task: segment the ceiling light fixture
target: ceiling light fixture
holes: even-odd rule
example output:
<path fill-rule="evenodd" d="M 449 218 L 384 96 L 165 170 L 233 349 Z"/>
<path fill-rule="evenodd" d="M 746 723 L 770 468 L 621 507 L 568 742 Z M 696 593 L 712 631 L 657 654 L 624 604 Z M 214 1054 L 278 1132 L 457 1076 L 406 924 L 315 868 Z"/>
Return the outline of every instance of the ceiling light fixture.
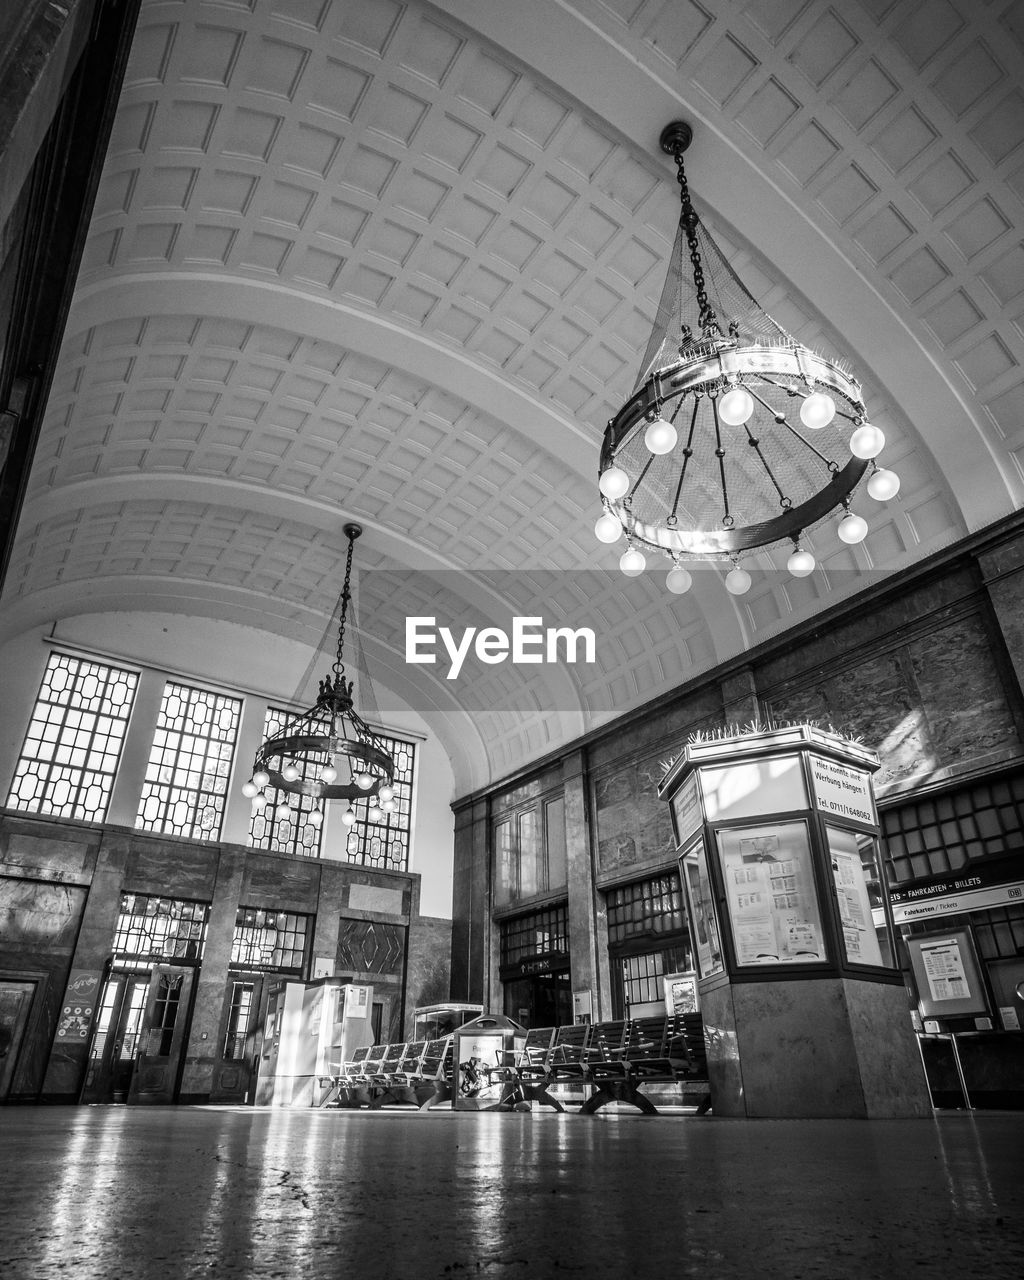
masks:
<path fill-rule="evenodd" d="M 385 746 L 353 708 L 353 681 L 346 680 L 343 654 L 354 544 L 363 529 L 352 522 L 343 528 L 349 544 L 340 604 L 336 656 L 330 673 L 321 680 L 316 704 L 290 722 L 287 732 L 264 742 L 255 755 L 252 777 L 241 788 L 256 810 L 264 808 L 273 798 L 278 818 L 287 821 L 294 806 L 294 796 L 312 796 L 315 805 L 307 820 L 317 827 L 323 820 L 323 804 L 337 798 L 350 802 L 342 815 L 342 823 L 349 828 L 357 821 L 351 801 L 364 798 L 385 811 L 394 808 L 394 763 Z M 275 788 L 279 794 L 276 799 L 267 793 Z"/>
<path fill-rule="evenodd" d="M 604 510 L 594 529 L 598 540 L 609 545 L 626 538 L 619 566 L 628 577 L 643 573 L 649 551 L 671 560 L 667 589 L 680 595 L 692 582 L 683 561 L 728 561 L 727 589 L 737 596 L 749 590 L 752 577 L 738 562 L 746 552 L 791 544 L 786 565 L 793 577 L 805 577 L 815 569 L 814 555 L 800 540 L 831 515 L 838 514 L 837 536 L 848 545 L 862 541 L 869 530 L 863 517 L 850 511 L 850 499 L 868 471 L 867 493 L 876 501 L 887 501 L 898 493 L 899 477 L 874 463 L 885 442 L 883 433 L 867 421 L 860 385 L 840 364 L 803 346 L 764 311 L 738 277 L 693 210 L 683 163 L 693 132 L 685 122 L 673 122 L 661 134 L 660 147 L 676 161 L 682 213 L 655 324 L 633 394 L 606 427 L 600 456 L 599 489 Z"/>

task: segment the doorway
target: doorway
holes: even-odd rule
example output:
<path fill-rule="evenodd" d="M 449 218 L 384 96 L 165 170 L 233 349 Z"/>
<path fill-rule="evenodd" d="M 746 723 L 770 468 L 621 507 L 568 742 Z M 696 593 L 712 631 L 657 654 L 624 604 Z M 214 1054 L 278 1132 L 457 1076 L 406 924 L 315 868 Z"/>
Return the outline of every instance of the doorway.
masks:
<path fill-rule="evenodd" d="M 573 1023 L 572 998 L 570 972 L 566 969 L 549 973 L 535 974 L 504 983 L 504 1011 L 506 1015 L 527 1028 L 559 1026 Z"/>
<path fill-rule="evenodd" d="M 0 983 L 0 1100 L 6 1099 L 11 1089 L 20 1051 L 25 1035 L 37 983 L 32 980 L 2 979 Z"/>
<path fill-rule="evenodd" d="M 104 984 L 89 1052 L 81 1102 L 174 1102 L 190 1016 L 194 970 L 186 967 L 157 966 L 150 972 L 111 972 Z"/>
<path fill-rule="evenodd" d="M 263 1038 L 263 975 L 252 973 L 229 974 L 221 1033 L 220 1059 L 214 1071 L 210 1095 L 210 1103 L 243 1105 L 254 1103 L 256 1080 Z"/>

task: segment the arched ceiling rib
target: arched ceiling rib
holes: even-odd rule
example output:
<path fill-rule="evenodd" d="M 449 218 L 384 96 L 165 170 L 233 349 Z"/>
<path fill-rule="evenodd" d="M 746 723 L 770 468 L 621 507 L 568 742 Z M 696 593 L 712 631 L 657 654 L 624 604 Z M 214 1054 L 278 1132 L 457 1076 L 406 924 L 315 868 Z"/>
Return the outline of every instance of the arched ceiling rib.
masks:
<path fill-rule="evenodd" d="M 365 565 L 397 576 L 394 590 L 369 595 L 359 626 L 393 693 L 436 714 L 462 789 L 477 785 L 666 690 L 1021 504 L 1024 449 L 1024 181 L 1024 25 L 1012 3 L 899 0 L 887 5 L 765 0 L 521 0 L 505 5 L 463 0 L 279 0 L 239 6 L 220 0 L 145 0 L 0 614 L 2 637 L 91 604 L 235 619 L 291 638 L 307 637 L 334 603 L 344 561 L 344 520 L 363 522 Z M 619 551 L 594 545 L 599 430 L 630 390 L 659 296 L 678 207 L 672 164 L 656 150 L 661 126 L 678 115 L 697 126 L 687 166 L 698 208 L 761 304 L 806 344 L 851 358 L 903 486 L 898 501 L 871 509 L 868 541 L 851 550 L 824 527 L 810 538 L 821 572 L 795 581 L 767 554 L 751 558 L 755 587 L 741 601 L 726 595 L 713 568 L 700 573 L 689 597 L 667 597 L 660 572 L 628 585 L 612 572 Z M 593 622 L 601 640 L 595 667 L 561 671 L 475 670 L 456 686 L 405 664 L 392 637 L 412 599 L 444 600 L 453 626 L 479 625 L 493 610 Z M 463 714 L 477 724 L 472 752 L 455 742 Z"/>

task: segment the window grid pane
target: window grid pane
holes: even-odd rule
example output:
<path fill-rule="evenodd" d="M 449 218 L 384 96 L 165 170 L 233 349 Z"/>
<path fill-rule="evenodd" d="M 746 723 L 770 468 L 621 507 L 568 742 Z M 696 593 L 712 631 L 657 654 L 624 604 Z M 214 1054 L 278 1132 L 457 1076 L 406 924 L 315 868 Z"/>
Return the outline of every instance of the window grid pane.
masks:
<path fill-rule="evenodd" d="M 168 681 L 165 686 L 136 821 L 136 828 L 190 838 L 211 840 L 219 838 L 242 704 L 238 699 Z"/>
<path fill-rule="evenodd" d="M 114 944 L 114 958 L 153 961 L 168 959 L 201 960 L 206 938 L 208 906 L 202 903 L 148 895 L 123 893 L 121 897 L 121 908 L 115 931 Z"/>
<path fill-rule="evenodd" d="M 636 936 L 672 934 L 684 931 L 686 927 L 681 885 L 676 875 L 662 875 L 610 889 L 606 895 L 609 944 L 619 943 Z"/>
<path fill-rule="evenodd" d="M 1013 959 L 1024 953 L 1024 906 L 1015 905 L 996 908 L 972 914 L 972 919 L 979 953 L 984 960 Z"/>
<path fill-rule="evenodd" d="M 661 979 L 664 972 L 662 954 L 658 952 L 634 956 L 623 959 L 623 986 L 626 1006 L 631 1007 L 638 1004 L 663 1000 L 663 991 Z"/>
<path fill-rule="evenodd" d="M 88 821 L 104 821 L 120 758 L 138 680 L 136 673 L 54 652 L 49 659 L 6 802 L 13 809 Z"/>
<path fill-rule="evenodd" d="M 1021 833 L 1024 829 L 1024 772 L 1001 779 L 973 784 L 953 791 L 883 810 L 880 815 L 895 883 L 943 874 L 961 869 L 972 859 L 997 856 L 1014 852 L 1019 846 Z"/>
<path fill-rule="evenodd" d="M 404 871 L 408 869 L 415 756 L 415 744 L 389 735 L 374 728 L 374 736 L 391 756 L 395 767 L 393 786 L 395 808 L 390 812 L 381 812 L 379 821 L 371 822 L 368 817 L 369 801 L 362 797 L 352 802 L 357 821 L 348 833 L 345 845 L 345 861 L 384 870 Z"/>
<path fill-rule="evenodd" d="M 524 959 L 546 954 L 567 954 L 569 949 L 567 905 L 562 904 L 501 922 L 500 963 L 503 968 L 517 964 Z"/>
<path fill-rule="evenodd" d="M 303 915 L 249 908 L 238 908 L 232 944 L 231 965 L 238 968 L 280 972 L 302 976 L 310 917 Z"/>
<path fill-rule="evenodd" d="M 248 843 L 250 847 L 265 849 L 271 852 L 310 857 L 320 857 L 323 828 L 308 821 L 317 804 L 314 797 L 304 794 L 291 794 L 268 786 L 264 791 L 267 799 L 265 806 L 251 815 Z M 298 714 L 278 708 L 268 707 L 264 724 L 263 742 L 292 732 L 300 718 Z M 326 755 L 317 761 L 294 762 L 300 770 L 300 780 L 313 779 L 328 762 Z M 283 816 L 278 816 L 278 808 L 288 796 L 293 807 Z"/>

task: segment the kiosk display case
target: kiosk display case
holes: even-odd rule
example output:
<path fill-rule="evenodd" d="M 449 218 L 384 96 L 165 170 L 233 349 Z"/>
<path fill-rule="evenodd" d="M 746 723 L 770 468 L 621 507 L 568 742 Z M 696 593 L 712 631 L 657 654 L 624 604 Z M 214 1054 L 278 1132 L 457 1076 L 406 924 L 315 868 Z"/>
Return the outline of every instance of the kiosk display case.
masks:
<path fill-rule="evenodd" d="M 901 973 L 893 962 L 895 952 L 891 911 L 882 887 L 877 817 L 870 779 L 879 758 L 861 745 L 807 724 L 735 733 L 689 744 L 662 781 L 660 795 L 670 803 L 706 1028 L 713 1102 L 717 1114 L 779 1116 L 930 1115 Z"/>

